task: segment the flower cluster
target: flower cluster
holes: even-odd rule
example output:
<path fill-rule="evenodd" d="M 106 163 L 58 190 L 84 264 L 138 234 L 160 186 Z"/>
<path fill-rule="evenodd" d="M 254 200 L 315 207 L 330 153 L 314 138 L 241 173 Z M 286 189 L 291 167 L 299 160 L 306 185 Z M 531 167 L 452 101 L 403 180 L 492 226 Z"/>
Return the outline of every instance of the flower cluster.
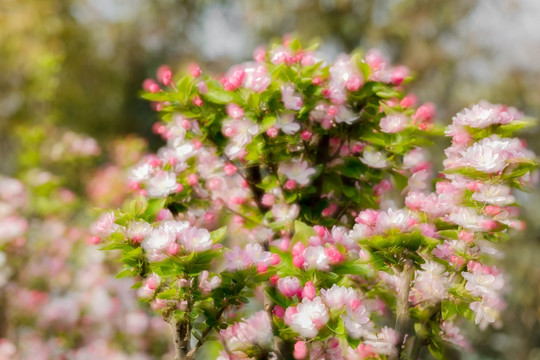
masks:
<path fill-rule="evenodd" d="M 426 148 L 431 138 L 442 132 L 433 122 L 435 108 L 429 102 L 416 108 L 416 97 L 404 91 L 410 74 L 404 66 L 393 66 L 377 51 L 342 56 L 329 65 L 319 58 L 314 48 L 303 49 L 297 40 L 287 40 L 268 49 L 257 49 L 254 61 L 234 66 L 219 79 L 204 75 L 198 66 L 192 65 L 187 76 L 177 78 L 167 67 L 159 69 L 157 80 L 146 80 L 144 95 L 163 116 L 153 129 L 167 142 L 156 154 L 147 155 L 129 173 L 129 187 L 139 196 L 121 210 L 107 213 L 94 225 L 95 242 L 105 242 L 105 249 L 120 249 L 125 268 L 120 275 L 137 277 L 140 297 L 153 305 L 172 326 L 179 354 L 192 358 L 214 329 L 219 331 L 221 345 L 220 360 L 270 356 L 300 359 L 397 359 L 405 352 L 427 344 L 433 354 L 441 359 L 448 344 L 468 346 L 454 324 L 463 315 L 482 327 L 498 322 L 504 303 L 501 296 L 504 281 L 500 271 L 486 262 L 497 250 L 490 244 L 508 237 L 509 231 L 522 229 L 512 188 L 525 189 L 534 178 L 535 156 L 512 134 L 527 124 L 515 109 L 483 102 L 456 115 L 445 133 L 452 138 L 452 146 L 445 151 L 444 170 L 435 178 Z M 180 340 L 192 335 L 199 341 L 189 344 Z"/>

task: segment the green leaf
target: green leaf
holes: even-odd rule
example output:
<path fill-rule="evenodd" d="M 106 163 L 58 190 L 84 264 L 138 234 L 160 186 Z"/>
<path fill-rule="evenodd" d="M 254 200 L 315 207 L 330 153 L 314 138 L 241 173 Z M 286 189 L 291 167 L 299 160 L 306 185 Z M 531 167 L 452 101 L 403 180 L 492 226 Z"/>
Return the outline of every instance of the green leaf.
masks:
<path fill-rule="evenodd" d="M 393 172 L 392 175 L 394 182 L 395 185 L 398 190 L 401 191 L 408 185 L 408 178 L 404 175 L 398 172 Z"/>
<path fill-rule="evenodd" d="M 457 230 L 440 230 L 442 231 L 438 231 L 439 236 L 444 237 L 442 238 L 458 239 L 458 235 L 459 231 Z"/>
<path fill-rule="evenodd" d="M 275 116 L 269 115 L 270 116 L 266 116 L 262 121 L 261 126 L 261 131 L 265 131 L 267 130 L 275 124 L 276 120 L 277 120 Z"/>
<path fill-rule="evenodd" d="M 132 268 L 128 268 L 126 267 L 116 275 L 116 278 L 123 278 L 132 275 L 133 271 L 133 269 Z"/>
<path fill-rule="evenodd" d="M 365 175 L 368 169 L 368 167 L 360 161 L 360 159 L 352 157 L 346 157 L 343 165 L 340 169 L 341 174 L 347 177 L 358 179 Z"/>
<path fill-rule="evenodd" d="M 148 205 L 142 216 L 143 219 L 149 222 L 152 222 L 157 214 L 159 213 L 159 211 L 163 209 L 166 202 L 166 198 L 160 198 L 156 199 L 151 199 L 148 201 Z"/>
<path fill-rule="evenodd" d="M 169 101 L 170 97 L 169 93 L 168 93 L 161 91 L 157 93 L 155 93 L 145 92 L 140 94 L 141 98 L 151 101 L 160 102 Z"/>
<path fill-rule="evenodd" d="M 500 135 L 504 137 L 508 137 L 512 136 L 515 132 L 521 129 L 526 127 L 530 127 L 534 125 L 534 122 L 518 120 L 515 120 L 511 122 L 510 123 L 499 126 L 495 131 L 495 133 Z"/>
<path fill-rule="evenodd" d="M 237 97 L 234 93 L 219 89 L 209 89 L 207 93 L 204 96 L 211 102 L 218 104 L 226 104 L 234 102 L 236 102 L 237 98 Z"/>
<path fill-rule="evenodd" d="M 368 265 L 356 262 L 346 262 L 346 263 L 334 266 L 332 269 L 332 272 L 341 275 L 347 274 L 352 275 L 357 275 L 365 277 L 369 277 L 372 276 L 373 272 Z"/>
<path fill-rule="evenodd" d="M 177 290 L 172 288 L 171 288 L 159 293 L 157 296 L 158 299 L 167 299 L 169 300 L 174 298 L 177 294 Z"/>
<path fill-rule="evenodd" d="M 375 133 L 371 132 L 362 136 L 361 135 L 361 139 L 372 144 L 381 146 L 385 146 L 390 143 L 389 142 L 388 136 L 384 134 L 379 132 Z"/>
<path fill-rule="evenodd" d="M 458 314 L 458 309 L 456 305 L 452 302 L 447 300 L 443 300 L 441 303 L 441 311 L 443 320 L 447 320 L 452 318 L 453 317 L 457 314 Z"/>
<path fill-rule="evenodd" d="M 107 250 L 116 250 L 121 249 L 132 248 L 132 246 L 124 242 L 111 242 L 100 248 L 100 250 L 106 251 Z"/>
<path fill-rule="evenodd" d="M 306 243 L 309 238 L 313 236 L 317 236 L 315 230 L 311 227 L 302 222 L 298 221 L 295 221 L 295 233 L 291 240 L 291 243 L 301 242 Z"/>
<path fill-rule="evenodd" d="M 212 241 L 215 243 L 217 243 L 221 241 L 224 237 L 226 235 L 227 227 L 228 226 L 224 226 L 220 228 L 216 230 L 215 230 L 210 233 Z"/>
<path fill-rule="evenodd" d="M 145 210 L 147 208 L 148 204 L 147 200 L 143 197 L 142 196 L 131 201 L 129 207 L 130 212 L 134 215 L 138 215 L 142 214 Z"/>

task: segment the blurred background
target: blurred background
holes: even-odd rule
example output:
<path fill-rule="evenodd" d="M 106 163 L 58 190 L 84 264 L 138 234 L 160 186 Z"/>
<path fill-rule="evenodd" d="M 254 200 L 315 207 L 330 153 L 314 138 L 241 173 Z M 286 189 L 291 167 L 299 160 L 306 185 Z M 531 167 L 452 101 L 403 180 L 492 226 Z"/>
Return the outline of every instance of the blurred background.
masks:
<path fill-rule="evenodd" d="M 122 201 L 121 171 L 136 161 L 146 149 L 156 149 L 162 142 L 150 132 L 157 117 L 148 104 L 137 96 L 144 78 L 151 77 L 162 63 L 181 70 L 194 60 L 213 73 L 223 72 L 234 63 L 249 60 L 255 47 L 290 33 L 306 40 L 319 39 L 322 53 L 329 59 L 357 48 L 378 48 L 396 63 L 407 65 L 416 75 L 412 87 L 421 102 L 430 101 L 437 105 L 439 122 L 447 125 L 454 113 L 483 99 L 514 106 L 533 118 L 540 118 L 540 1 L 531 0 L 190 0 L 0 0 L 0 174 L 21 179 L 25 201 L 16 209 L 0 210 L 1 214 L 27 219 L 26 227 L 14 235 L 0 235 L 0 317 L 0 338 L 7 337 L 10 342 L 0 340 L 0 354 L 15 354 L 13 348 L 25 345 L 27 354 L 6 355 L 25 359 L 40 353 L 43 359 L 88 359 L 103 356 L 108 359 L 154 359 L 167 354 L 167 342 L 158 337 L 168 331 L 136 304 L 130 285 L 113 278 L 117 263 L 85 245 L 85 230 L 95 213 L 87 209 L 117 207 Z M 538 192 L 519 195 L 528 232 L 501 246 L 506 256 L 499 261 L 508 273 L 508 305 L 502 329 L 470 332 L 473 351 L 464 354 L 463 359 L 540 359 L 540 220 L 540 197 Z M 522 134 L 536 153 L 540 154 L 539 127 Z M 0 183 L 0 204 L 15 192 L 13 184 Z M 116 320 L 107 326 L 102 324 L 114 314 Z M 449 144 L 435 144 L 438 151 Z M 126 335 L 125 327 L 136 329 Z M 0 221 L 0 231 L 8 226 Z M 105 181 L 109 188 L 99 188 Z"/>

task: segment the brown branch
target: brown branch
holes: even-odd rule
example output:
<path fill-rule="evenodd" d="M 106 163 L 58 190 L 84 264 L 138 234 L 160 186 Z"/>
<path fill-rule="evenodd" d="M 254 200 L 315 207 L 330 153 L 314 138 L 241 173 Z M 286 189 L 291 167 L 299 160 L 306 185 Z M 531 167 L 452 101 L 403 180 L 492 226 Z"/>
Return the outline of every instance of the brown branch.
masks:
<path fill-rule="evenodd" d="M 214 327 L 215 326 L 207 326 L 201 334 L 200 338 L 196 345 L 188 352 L 187 353 L 185 359 L 187 360 L 191 360 L 194 356 L 198 350 L 206 341 L 206 339 L 210 332 Z M 223 313 L 229 304 L 228 300 L 219 310 L 216 314 L 216 320 L 219 321 L 219 320 L 223 314 Z"/>
<path fill-rule="evenodd" d="M 414 274 L 414 267 L 412 262 L 410 259 L 406 259 L 401 273 L 399 277 L 400 278 L 397 292 L 396 315 L 396 321 L 395 330 L 399 336 L 399 340 L 395 346 L 395 352 L 390 357 L 391 360 L 398 360 L 400 357 L 403 343 L 409 327 L 410 318 L 409 315 L 409 295 L 412 278 Z"/>
<path fill-rule="evenodd" d="M 189 359 L 186 355 L 188 354 L 190 345 L 190 326 L 189 322 L 179 322 L 172 313 L 170 320 L 170 325 L 172 330 L 173 336 L 173 340 L 175 351 L 175 356 L 174 360 L 184 360 Z"/>

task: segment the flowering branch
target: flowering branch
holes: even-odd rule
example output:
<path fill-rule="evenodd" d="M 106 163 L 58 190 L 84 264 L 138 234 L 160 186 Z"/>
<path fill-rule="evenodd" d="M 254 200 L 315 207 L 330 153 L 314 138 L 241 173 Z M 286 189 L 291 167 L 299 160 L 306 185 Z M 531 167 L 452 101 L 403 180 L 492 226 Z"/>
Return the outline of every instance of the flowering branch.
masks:
<path fill-rule="evenodd" d="M 404 92 L 409 76 L 406 67 L 393 67 L 379 52 L 345 55 L 326 65 L 312 49 L 303 49 L 295 39 L 255 54 L 255 62 L 234 66 L 219 82 L 195 66 L 171 87 L 172 73 L 157 78 L 165 88 L 153 80 L 145 81 L 145 95 L 164 116 L 154 128 L 168 144 L 157 153 L 142 160 L 132 171 L 129 180 L 141 197 L 127 209 L 105 214 L 95 227 L 96 234 L 108 240 L 104 249 L 122 249 L 123 275 L 145 275 L 138 292 L 156 310 L 177 320 L 175 340 L 183 356 L 194 357 L 212 329 L 219 329 L 223 347 L 218 360 L 279 358 L 312 359 L 399 359 L 405 347 L 414 360 L 424 346 L 441 359 L 450 343 L 464 348 L 466 342 L 452 323 L 464 316 L 483 328 L 497 321 L 504 304 L 499 292 L 505 284 L 500 270 L 483 262 L 492 251 L 490 243 L 504 240 L 511 230 L 521 229 L 512 188 L 524 189 L 531 183 L 537 164 L 535 157 L 519 140 L 510 137 L 526 124 L 517 110 L 484 102 L 456 115 L 444 134 L 452 137 L 452 146 L 445 151 L 444 170 L 432 181 L 432 167 L 425 147 L 442 131 L 433 124 L 434 106 L 428 103 L 415 109 L 415 96 Z M 198 344 L 189 350 L 190 328 L 200 332 Z M 383 325 L 393 318 L 397 321 L 393 329 Z M 395 316 L 386 316 L 395 305 Z"/>

